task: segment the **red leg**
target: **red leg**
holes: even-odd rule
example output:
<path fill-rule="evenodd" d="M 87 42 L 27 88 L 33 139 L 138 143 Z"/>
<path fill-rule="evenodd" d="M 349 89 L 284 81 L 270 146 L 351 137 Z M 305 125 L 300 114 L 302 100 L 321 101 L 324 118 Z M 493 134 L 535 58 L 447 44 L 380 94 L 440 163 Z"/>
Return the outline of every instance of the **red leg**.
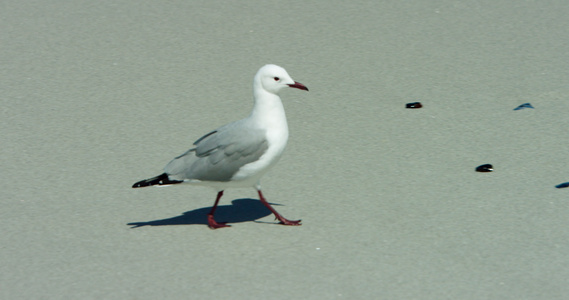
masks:
<path fill-rule="evenodd" d="M 214 205 L 211 210 L 207 215 L 208 221 L 208 226 L 212 229 L 214 229 L 226 227 L 230 227 L 232 226 L 225 224 L 227 223 L 217 223 L 214 218 L 214 213 L 218 205 L 218 203 L 220 199 L 223 195 L 223 191 L 219 191 L 217 195 Z"/>
<path fill-rule="evenodd" d="M 281 215 L 273 208 L 271 206 L 266 200 L 263 196 L 261 190 L 257 190 L 260 198 L 260 201 L 271 211 L 280 222 L 280 224 L 287 225 L 297 226 L 301 225 L 301 220 L 289 220 L 285 218 Z"/>

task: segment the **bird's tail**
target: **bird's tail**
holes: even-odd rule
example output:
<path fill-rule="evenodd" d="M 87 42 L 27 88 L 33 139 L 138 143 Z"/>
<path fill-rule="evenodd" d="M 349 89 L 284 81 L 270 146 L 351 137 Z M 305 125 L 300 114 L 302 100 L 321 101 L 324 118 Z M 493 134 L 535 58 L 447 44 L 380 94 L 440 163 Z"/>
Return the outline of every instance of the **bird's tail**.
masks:
<path fill-rule="evenodd" d="M 182 183 L 183 181 L 174 180 L 170 180 L 167 174 L 165 173 L 164 173 L 160 175 L 152 178 L 140 181 L 136 183 L 132 186 L 132 188 L 136 188 L 149 186 L 158 185 L 169 185 Z"/>

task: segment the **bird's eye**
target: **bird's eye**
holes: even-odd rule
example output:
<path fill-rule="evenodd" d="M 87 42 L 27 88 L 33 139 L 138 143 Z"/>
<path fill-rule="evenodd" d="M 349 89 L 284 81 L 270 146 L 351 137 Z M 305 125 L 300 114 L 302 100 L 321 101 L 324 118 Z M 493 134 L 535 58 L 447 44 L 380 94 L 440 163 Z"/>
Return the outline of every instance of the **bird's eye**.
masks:
<path fill-rule="evenodd" d="M 281 79 L 278 77 L 274 77 L 275 82 L 276 81 L 279 81 Z"/>

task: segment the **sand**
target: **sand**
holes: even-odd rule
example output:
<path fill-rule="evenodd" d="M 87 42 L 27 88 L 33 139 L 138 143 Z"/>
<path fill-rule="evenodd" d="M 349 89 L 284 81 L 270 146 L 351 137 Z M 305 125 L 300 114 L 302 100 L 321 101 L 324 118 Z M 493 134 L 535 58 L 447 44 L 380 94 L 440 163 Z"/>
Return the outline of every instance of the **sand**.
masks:
<path fill-rule="evenodd" d="M 350 1 L 298 1 L 251 1 L 228 3 L 197 1 L 51 1 L 4 1 L 0 14 L 2 177 L 0 221 L 0 299 L 565 299 L 569 296 L 569 188 L 554 188 L 569 179 L 569 34 L 569 8 L 564 1 Z M 210 188 L 186 187 L 131 189 L 133 182 L 156 175 L 171 158 L 184 152 L 202 133 L 247 115 L 252 107 L 252 77 L 266 62 L 282 65 L 294 79 L 310 87 L 310 93 L 290 89 L 282 93 L 291 134 L 284 158 L 263 178 L 263 193 L 287 219 L 303 219 L 303 227 L 274 226 L 272 216 L 261 206 L 253 189 L 226 190 L 217 219 L 230 222 L 234 227 L 210 231 L 204 218 L 216 195 Z M 481 174 L 473 169 L 489 162 L 495 171 Z M 422 102 L 422 109 L 405 109 L 406 102 Z M 528 101 L 535 109 L 512 110 Z"/>

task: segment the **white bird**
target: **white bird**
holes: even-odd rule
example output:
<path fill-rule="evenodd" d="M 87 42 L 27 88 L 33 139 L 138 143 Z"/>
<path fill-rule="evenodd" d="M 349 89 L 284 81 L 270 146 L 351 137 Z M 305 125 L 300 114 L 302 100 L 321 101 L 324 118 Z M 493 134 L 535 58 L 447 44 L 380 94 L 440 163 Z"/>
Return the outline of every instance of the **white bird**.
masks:
<path fill-rule="evenodd" d="M 164 167 L 164 174 L 134 183 L 133 188 L 145 187 L 155 185 L 168 185 L 184 183 L 209 186 L 217 190 L 217 196 L 214 204 L 207 216 L 208 220 L 208 226 L 213 229 L 231 226 L 224 223 L 215 222 L 214 213 L 225 188 L 242 187 L 252 187 L 256 189 L 261 201 L 275 216 L 284 225 L 301 225 L 301 220 L 288 220 L 279 214 L 266 200 L 261 192 L 260 179 L 280 158 L 288 141 L 288 126 L 282 102 L 278 94 L 283 88 L 290 87 L 308 91 L 307 87 L 293 80 L 285 69 L 276 65 L 268 64 L 259 69 L 253 80 L 254 104 L 251 114 L 247 118 L 227 124 L 203 136 L 194 142 L 194 147 L 174 159 Z"/>

